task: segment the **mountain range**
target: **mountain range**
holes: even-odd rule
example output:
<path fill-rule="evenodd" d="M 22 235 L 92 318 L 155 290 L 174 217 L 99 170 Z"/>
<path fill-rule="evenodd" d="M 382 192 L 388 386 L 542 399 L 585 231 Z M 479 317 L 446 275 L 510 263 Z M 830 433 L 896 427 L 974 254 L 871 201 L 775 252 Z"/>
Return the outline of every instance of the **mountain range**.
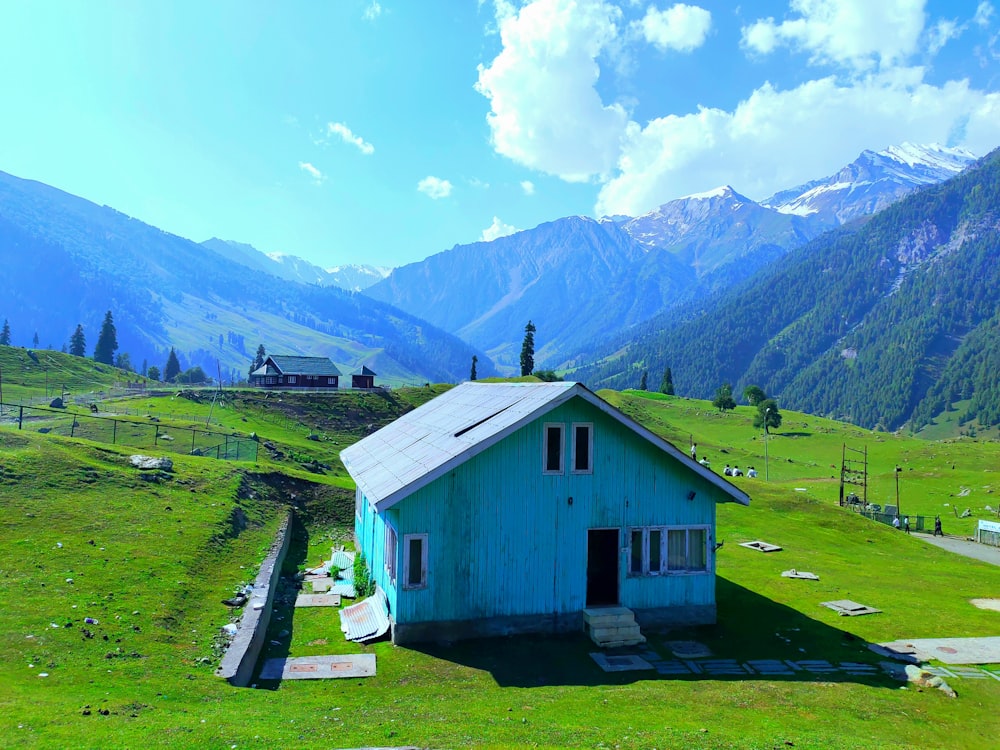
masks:
<path fill-rule="evenodd" d="M 594 387 L 634 387 L 645 370 L 656 384 L 669 366 L 678 394 L 710 398 L 722 383 L 733 384 L 736 395 L 751 384 L 780 399 L 782 405 L 875 428 L 894 430 L 906 425 L 915 430 L 950 416 L 957 424 L 1000 425 L 1000 177 L 1000 149 L 951 179 L 916 191 L 866 220 L 827 232 L 730 291 L 684 311 L 668 311 L 592 350 L 593 361 L 571 373 Z"/>
<path fill-rule="evenodd" d="M 289 281 L 324 286 L 333 286 L 350 291 L 362 291 L 390 274 L 391 268 L 353 264 L 343 265 L 330 268 L 323 268 L 296 256 L 279 253 L 265 253 L 248 244 L 215 238 L 200 243 L 204 246 L 237 263 Z"/>
<path fill-rule="evenodd" d="M 245 375 L 259 343 L 270 353 L 329 356 L 346 374 L 366 365 L 379 374 L 379 382 L 455 381 L 467 377 L 472 356 L 479 355 L 478 369 L 484 376 L 494 372 L 490 358 L 457 338 L 409 314 L 365 296 L 329 285 L 305 284 L 280 278 L 264 255 L 217 241 L 205 246 L 168 233 L 106 207 L 102 207 L 43 184 L 0 173 L 0 284 L 6 293 L 0 303 L 0 316 L 9 320 L 14 344 L 28 345 L 37 334 L 40 346 L 58 349 L 81 323 L 91 351 L 106 311 L 112 310 L 120 347 L 137 370 L 143 361 L 162 369 L 171 346 L 177 350 L 183 368 L 200 365 L 207 374 L 231 381 Z M 234 253 L 244 259 L 234 263 Z"/>
<path fill-rule="evenodd" d="M 866 151 L 834 175 L 786 190 L 757 203 L 729 186 L 673 200 L 644 215 L 598 219 L 566 217 L 492 241 L 462 245 L 392 271 L 387 278 L 369 287 L 364 293 L 423 318 L 485 351 L 508 373 L 517 369 L 524 324 L 531 319 L 538 329 L 536 361 L 542 366 L 561 369 L 589 361 L 597 343 L 671 310 L 681 310 L 725 292 L 826 231 L 878 211 L 913 190 L 954 176 L 974 160 L 973 154 L 957 149 L 906 144 L 879 152 Z"/>

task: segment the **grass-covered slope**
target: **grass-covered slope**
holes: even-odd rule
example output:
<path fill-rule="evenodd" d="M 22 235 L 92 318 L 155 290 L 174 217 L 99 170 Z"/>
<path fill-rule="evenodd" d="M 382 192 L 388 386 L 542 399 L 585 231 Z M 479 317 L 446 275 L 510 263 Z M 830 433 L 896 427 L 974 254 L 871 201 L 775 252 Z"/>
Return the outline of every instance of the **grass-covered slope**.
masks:
<path fill-rule="evenodd" d="M 0 732 L 9 747 L 341 747 L 411 745 L 430 747 L 979 748 L 999 731 L 1000 680 L 951 679 L 958 700 L 872 675 L 714 676 L 663 677 L 651 672 L 603 673 L 588 657 L 594 646 L 582 636 L 515 638 L 399 649 L 386 642 L 363 647 L 343 642 L 335 612 L 322 609 L 278 613 L 270 634 L 289 655 L 367 651 L 376 655 L 378 675 L 364 680 L 302 681 L 237 690 L 214 676 L 213 637 L 229 615 L 218 601 L 252 575 L 292 493 L 304 512 L 290 564 L 301 567 L 328 556 L 331 542 L 350 533 L 354 507 L 334 451 L 428 396 L 421 388 L 390 402 L 286 400 L 237 407 L 235 400 L 212 415 L 228 426 L 255 429 L 285 456 L 263 455 L 259 467 L 180 457 L 171 480 L 148 484 L 116 452 L 84 443 L 0 429 L 0 656 L 7 670 L 0 684 Z M 1000 613 L 972 607 L 971 597 L 1000 597 L 1000 568 L 953 555 L 837 507 L 836 468 L 843 442 L 870 450 L 872 501 L 895 497 L 893 466 L 901 464 L 903 510 L 928 513 L 956 501 L 982 516 L 991 499 L 1000 446 L 972 441 L 931 443 L 873 433 L 786 411 L 784 425 L 768 442 L 770 481 L 736 479 L 752 496 L 752 506 L 719 508 L 718 626 L 648 636 L 652 649 L 669 658 L 664 640 L 693 638 L 709 645 L 717 658 L 877 662 L 862 642 L 911 637 L 996 635 Z M 726 462 L 763 469 L 763 443 L 751 427 L 749 409 L 719 416 L 708 403 L 638 394 L 601 393 L 686 451 L 692 437 L 717 469 Z M 843 619 L 818 603 L 844 597 L 878 607 L 882 614 Z M 210 405 L 180 398 L 143 400 L 142 409 L 187 413 Z M 784 551 L 766 555 L 737 546 L 755 538 L 780 544 Z M 308 450 L 330 469 L 310 472 L 288 454 Z M 780 578 L 788 567 L 816 572 L 818 583 Z M 247 527 L 235 535 L 234 510 L 244 511 Z M 966 531 L 946 518 L 946 532 Z"/>

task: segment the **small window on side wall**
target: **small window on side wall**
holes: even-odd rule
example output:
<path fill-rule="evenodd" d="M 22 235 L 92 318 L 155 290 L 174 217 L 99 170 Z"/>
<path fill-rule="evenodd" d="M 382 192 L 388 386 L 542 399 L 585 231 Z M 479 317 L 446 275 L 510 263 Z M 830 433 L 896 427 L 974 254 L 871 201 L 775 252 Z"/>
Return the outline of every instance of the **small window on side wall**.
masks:
<path fill-rule="evenodd" d="M 564 424 L 546 423 L 544 427 L 543 466 L 543 474 L 560 474 L 564 473 L 563 452 L 563 440 Z"/>
<path fill-rule="evenodd" d="M 396 559 L 397 536 L 395 530 L 387 523 L 385 527 L 384 554 L 384 566 L 388 576 L 389 580 L 392 584 L 396 584 L 396 574 L 397 568 Z"/>
<path fill-rule="evenodd" d="M 591 423 L 573 423 L 572 428 L 573 443 L 572 456 L 572 473 L 583 474 L 593 473 L 593 428 Z"/>
<path fill-rule="evenodd" d="M 403 585 L 404 589 L 419 589 L 427 587 L 428 557 L 427 542 L 428 534 L 412 534 L 404 536 L 404 578 Z"/>

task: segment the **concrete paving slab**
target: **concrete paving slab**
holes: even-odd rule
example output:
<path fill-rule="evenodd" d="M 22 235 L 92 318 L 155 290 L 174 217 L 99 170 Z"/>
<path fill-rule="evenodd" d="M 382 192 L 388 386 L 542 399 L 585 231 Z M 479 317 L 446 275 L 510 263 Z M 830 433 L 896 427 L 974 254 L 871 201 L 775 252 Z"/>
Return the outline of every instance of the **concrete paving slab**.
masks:
<path fill-rule="evenodd" d="M 339 595 L 324 594 L 299 594 L 295 602 L 295 607 L 335 607 L 340 606 L 341 598 Z"/>
<path fill-rule="evenodd" d="M 1000 635 L 991 637 L 965 638 L 915 639 L 904 639 L 878 644 L 889 651 L 906 653 L 906 649 L 911 649 L 916 657 L 922 661 L 936 660 L 949 664 L 1000 664 Z"/>
<path fill-rule="evenodd" d="M 311 582 L 313 593 L 322 593 L 327 592 L 330 590 L 332 583 L 332 579 L 328 578 L 323 579 L 314 580 Z"/>
<path fill-rule="evenodd" d="M 686 659 L 708 657 L 712 655 L 711 650 L 703 644 L 695 641 L 668 641 L 664 644 L 677 658 Z"/>
<path fill-rule="evenodd" d="M 849 600 L 836 600 L 834 601 L 822 602 L 821 605 L 832 609 L 842 616 L 858 616 L 882 612 L 881 610 Z"/>
<path fill-rule="evenodd" d="M 655 668 L 638 655 L 610 655 L 598 652 L 591 652 L 590 656 L 604 672 L 615 672 L 645 670 L 652 670 Z"/>
<path fill-rule="evenodd" d="M 781 573 L 782 577 L 811 580 L 819 580 L 819 576 L 813 573 L 805 571 L 799 571 L 795 569 L 790 569 Z"/>
<path fill-rule="evenodd" d="M 313 656 L 271 659 L 267 660 L 261 670 L 260 679 L 265 680 L 315 679 L 333 679 L 375 676 L 376 672 L 376 658 L 374 654 L 354 654 L 347 655 Z"/>
<path fill-rule="evenodd" d="M 742 543 L 739 545 L 750 549 L 754 549 L 763 552 L 768 552 L 781 551 L 783 547 L 757 540 L 750 542 Z"/>

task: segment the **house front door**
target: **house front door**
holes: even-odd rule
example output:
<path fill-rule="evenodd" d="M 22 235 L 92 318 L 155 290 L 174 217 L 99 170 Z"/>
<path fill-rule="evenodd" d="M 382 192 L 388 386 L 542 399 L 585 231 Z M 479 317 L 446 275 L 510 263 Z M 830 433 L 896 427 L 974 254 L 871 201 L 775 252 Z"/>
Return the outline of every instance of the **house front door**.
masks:
<path fill-rule="evenodd" d="M 611 529 L 588 529 L 587 564 L 587 583 L 586 606 L 619 605 L 619 528 Z"/>

